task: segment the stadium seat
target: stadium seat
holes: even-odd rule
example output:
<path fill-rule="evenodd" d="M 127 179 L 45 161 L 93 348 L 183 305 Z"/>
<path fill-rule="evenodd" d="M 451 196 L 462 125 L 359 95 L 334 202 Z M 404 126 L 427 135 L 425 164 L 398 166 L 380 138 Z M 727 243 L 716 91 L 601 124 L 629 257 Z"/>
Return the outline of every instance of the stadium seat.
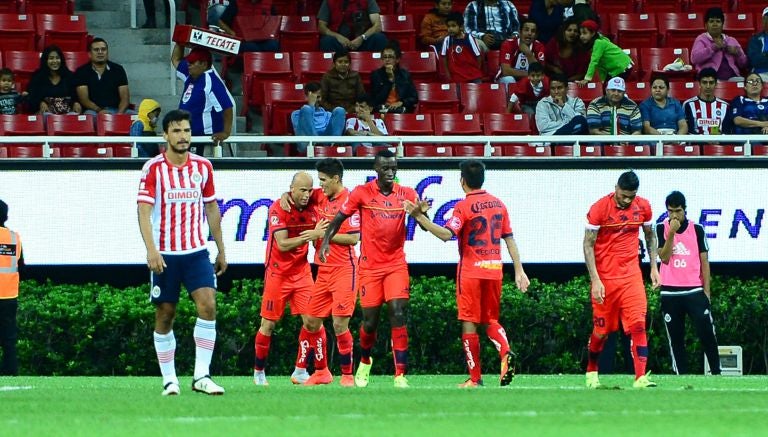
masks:
<path fill-rule="evenodd" d="M 598 146 L 581 144 L 579 147 L 580 156 L 602 156 L 602 147 Z M 553 156 L 559 156 L 568 157 L 573 156 L 574 150 L 574 145 L 556 145 L 552 146 L 553 150 Z"/>
<path fill-rule="evenodd" d="M 756 28 L 754 23 L 755 23 L 752 13 L 738 12 L 729 13 L 726 11 L 723 29 L 723 33 L 736 39 L 745 51 L 748 45 L 748 41 L 752 35 L 758 31 L 762 30 L 762 25 Z M 762 12 L 758 15 L 762 16 Z"/>
<path fill-rule="evenodd" d="M 132 123 L 136 120 L 137 115 L 121 114 L 113 114 L 99 113 L 96 118 L 96 134 L 99 136 L 129 136 Z M 112 151 L 114 157 L 131 157 L 132 144 L 126 143 L 117 143 L 107 144 L 103 143 L 102 147 L 109 147 Z"/>
<path fill-rule="evenodd" d="M 483 131 L 485 135 L 531 135 L 531 121 L 528 114 L 496 113 L 484 113 L 482 119 Z"/>
<path fill-rule="evenodd" d="M 697 96 L 699 91 L 699 86 L 698 82 L 670 82 L 670 88 L 669 95 L 673 97 L 682 102 L 690 98 Z"/>
<path fill-rule="evenodd" d="M 570 82 L 568 85 L 568 95 L 574 97 L 578 97 L 588 106 L 591 101 L 603 96 L 602 83 L 596 82 L 588 82 L 584 87 L 580 87 L 574 82 Z"/>
<path fill-rule="evenodd" d="M 404 155 L 407 157 L 450 157 L 454 155 L 451 147 L 444 145 L 422 144 L 408 144 L 404 146 Z"/>
<path fill-rule="evenodd" d="M 646 13 L 638 14 L 628 14 L 621 13 L 612 15 L 609 20 L 615 32 L 617 45 L 621 47 L 654 47 L 658 45 L 658 27 L 655 15 Z"/>
<path fill-rule="evenodd" d="M 86 51 L 72 51 L 68 52 L 63 52 L 66 65 L 69 69 L 73 72 L 78 68 L 83 65 L 90 62 L 90 54 Z"/>
<path fill-rule="evenodd" d="M 0 146 L 0 158 L 7 158 L 8 156 L 8 152 L 6 147 L 4 146 Z"/>
<path fill-rule="evenodd" d="M 768 144 L 752 144 L 751 149 L 751 154 L 754 156 L 768 156 Z"/>
<path fill-rule="evenodd" d="M 101 144 L 92 144 L 88 145 L 82 144 L 75 145 L 69 144 L 65 146 L 63 145 L 59 146 L 60 152 L 62 158 L 109 158 L 113 157 L 113 153 L 112 149 Z"/>
<path fill-rule="evenodd" d="M 381 146 L 373 146 L 362 146 L 358 147 L 355 153 L 355 157 L 374 157 L 379 151 L 384 150 L 388 150 L 394 153 L 398 152 L 396 146 L 389 146 L 385 145 Z"/>
<path fill-rule="evenodd" d="M 486 78 L 490 81 L 493 81 L 498 73 L 500 68 L 500 50 L 489 50 L 486 54 L 485 64 L 484 65 Z"/>
<path fill-rule="evenodd" d="M 35 27 L 34 20 L 30 16 L 18 14 L 0 14 L 0 51 L 12 50 L 23 51 L 30 51 L 35 50 L 36 44 Z"/>
<path fill-rule="evenodd" d="M 17 0 L 0 0 L 0 14 L 15 14 L 19 13 L 19 5 Z"/>
<path fill-rule="evenodd" d="M 87 50 L 87 45 L 88 35 L 85 15 L 45 14 L 38 14 L 35 18 L 38 50 L 42 50 L 46 47 L 52 45 L 56 45 L 64 51 L 83 51 Z"/>
<path fill-rule="evenodd" d="M 457 87 L 455 83 L 416 83 L 416 88 L 419 100 L 417 113 L 459 113 L 459 101 Z"/>
<path fill-rule="evenodd" d="M 4 136 L 39 136 L 46 135 L 46 132 L 42 117 L 35 115 L 0 115 L 0 133 Z M 21 143 L 18 144 L 8 143 L 3 144 L 8 149 L 8 158 L 43 157 L 43 152 L 42 143 L 37 144 Z"/>
<path fill-rule="evenodd" d="M 647 82 L 654 72 L 663 72 L 670 82 L 677 81 L 694 81 L 696 72 L 693 70 L 687 72 L 681 71 L 663 71 L 664 67 L 679 58 L 683 60 L 686 65 L 690 65 L 689 49 L 685 48 L 655 47 L 644 47 L 639 50 L 639 56 L 642 69 L 642 80 Z"/>
<path fill-rule="evenodd" d="M 243 89 L 245 105 L 243 105 L 243 112 L 244 114 L 248 107 L 259 107 L 264 104 L 264 83 L 271 82 L 293 82 L 293 73 L 289 54 L 284 52 L 246 52 L 242 54 L 243 60 Z"/>
<path fill-rule="evenodd" d="M 29 14 L 74 14 L 74 0 L 23 0 L 24 6 L 24 13 Z"/>
<path fill-rule="evenodd" d="M 593 3 L 593 8 L 599 15 L 603 16 L 610 13 L 619 13 L 636 12 L 640 2 L 635 0 L 598 0 Z"/>
<path fill-rule="evenodd" d="M 302 84 L 279 82 L 268 82 L 263 84 L 264 102 L 262 111 L 264 122 L 264 135 L 288 135 L 292 130 L 290 116 L 293 111 L 299 109 L 306 101 L 304 93 L 304 88 Z"/>
<path fill-rule="evenodd" d="M 686 12 L 695 12 L 704 13 L 708 9 L 714 7 L 719 7 L 727 13 L 731 8 L 731 0 L 688 0 L 686 6 Z M 765 5 L 761 3 L 761 10 Z"/>
<path fill-rule="evenodd" d="M 343 146 L 339 145 L 323 146 L 314 145 L 314 157 L 353 157 L 353 148 L 349 145 Z"/>
<path fill-rule="evenodd" d="M 333 53 L 327 52 L 307 51 L 309 52 L 294 52 L 291 56 L 291 63 L 294 76 L 297 82 L 305 84 L 311 82 L 319 82 L 324 74 L 330 70 L 333 66 Z"/>
<path fill-rule="evenodd" d="M 393 114 L 386 115 L 384 122 L 390 135 L 403 135 L 407 136 L 414 135 L 422 135 L 426 136 L 435 134 L 433 123 L 433 118 L 432 114 Z"/>
<path fill-rule="evenodd" d="M 662 47 L 692 47 L 694 41 L 697 36 L 705 31 L 703 20 L 703 13 L 662 12 L 657 14 L 657 21 L 662 41 Z"/>
<path fill-rule="evenodd" d="M 639 104 L 644 100 L 651 96 L 651 86 L 646 82 L 631 82 L 626 82 L 626 96 L 633 101 L 638 104 Z"/>
<path fill-rule="evenodd" d="M 467 114 L 494 113 L 499 113 L 506 112 L 507 102 L 507 96 L 504 87 L 496 83 L 482 83 L 478 84 L 470 83 L 463 83 L 459 85 L 460 91 L 460 103 L 462 107 L 462 111 Z"/>
<path fill-rule="evenodd" d="M 721 144 L 706 144 L 702 146 L 702 155 L 707 156 L 743 156 L 745 150 L 743 145 Z"/>
<path fill-rule="evenodd" d="M 33 73 L 39 68 L 40 62 L 40 56 L 39 52 L 31 51 L 7 51 L 3 53 L 4 66 L 10 69 L 14 72 L 15 80 L 15 87 L 18 92 L 27 91 L 29 82 Z"/>
<path fill-rule="evenodd" d="M 380 14 L 385 15 L 389 15 L 401 12 L 397 10 L 399 2 L 392 0 L 382 0 L 376 4 L 378 4 L 380 9 Z"/>
<path fill-rule="evenodd" d="M 53 136 L 91 136 L 96 135 L 95 122 L 95 117 L 92 115 L 64 115 L 52 114 L 47 116 L 46 121 L 46 130 L 48 135 Z M 60 149 L 62 157 L 106 157 L 106 148 L 101 147 L 97 144 L 77 143 L 63 143 L 59 144 L 51 144 L 51 146 Z M 101 152 L 95 149 L 103 149 Z M 93 149 L 90 151 L 85 149 Z M 109 154 L 111 157 L 111 149 Z"/>
<path fill-rule="evenodd" d="M 651 147 L 652 146 L 634 143 L 634 144 L 619 145 L 605 144 L 603 146 L 603 156 L 622 157 L 647 156 L 651 156 Z"/>
<path fill-rule="evenodd" d="M 359 73 L 364 84 L 370 84 L 370 76 L 373 71 L 383 66 L 380 52 L 361 52 L 353 51 L 349 53 L 351 61 L 351 69 Z"/>
<path fill-rule="evenodd" d="M 668 12 L 684 12 L 686 8 L 688 0 L 642 0 L 640 7 L 641 12 L 647 13 Z"/>
<path fill-rule="evenodd" d="M 394 40 L 399 42 L 402 51 L 411 51 L 416 49 L 416 28 L 414 24 L 414 20 L 412 15 L 387 15 L 382 11 L 381 19 L 382 31 L 389 40 Z"/>
<path fill-rule="evenodd" d="M 552 155 L 552 151 L 550 146 L 542 145 L 514 144 L 503 145 L 503 156 L 516 157 L 548 157 Z"/>
<path fill-rule="evenodd" d="M 744 82 L 718 82 L 718 83 L 715 89 L 715 96 L 727 101 L 727 102 L 731 102 L 736 97 L 745 95 L 744 86 Z"/>
<path fill-rule="evenodd" d="M 291 53 L 315 51 L 319 49 L 319 33 L 317 25 L 317 20 L 315 16 L 309 16 L 283 15 L 280 28 L 280 44 L 281 50 Z"/>
<path fill-rule="evenodd" d="M 699 156 L 701 153 L 699 145 L 693 144 L 663 144 L 663 148 L 662 152 L 663 156 Z"/>
<path fill-rule="evenodd" d="M 453 156 L 468 157 L 481 157 L 485 156 L 485 144 L 452 144 Z M 503 156 L 503 151 L 501 146 L 497 145 L 492 145 L 491 156 L 496 157 Z"/>
<path fill-rule="evenodd" d="M 400 61 L 400 66 L 410 72 L 413 83 L 424 82 L 439 82 L 440 80 L 437 55 L 431 51 L 403 51 Z"/>
<path fill-rule="evenodd" d="M 480 115 L 476 113 L 465 113 L 463 114 L 433 114 L 434 123 L 436 136 L 453 136 L 457 135 L 468 136 L 483 135 Z M 479 143 L 452 143 L 450 147 L 454 147 L 454 156 L 461 150 L 453 146 L 474 145 L 484 146 L 481 140 Z M 482 156 L 482 149 L 479 155 Z"/>

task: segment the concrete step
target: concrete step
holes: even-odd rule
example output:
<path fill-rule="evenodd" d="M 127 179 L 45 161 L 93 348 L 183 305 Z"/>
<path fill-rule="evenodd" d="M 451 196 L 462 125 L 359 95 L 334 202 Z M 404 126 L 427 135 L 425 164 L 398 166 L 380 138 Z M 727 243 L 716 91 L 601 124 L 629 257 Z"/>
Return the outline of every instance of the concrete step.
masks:
<path fill-rule="evenodd" d="M 163 62 L 154 62 L 150 63 L 122 63 L 128 77 L 131 94 L 152 96 L 167 95 L 171 95 L 171 69 L 170 65 Z"/>
<path fill-rule="evenodd" d="M 130 7 L 130 1 L 98 0 L 76 0 L 75 5 L 75 11 L 129 11 Z M 143 2 L 137 0 L 137 3 L 140 9 L 143 10 Z"/>
<path fill-rule="evenodd" d="M 130 14 L 126 11 L 111 11 L 97 10 L 95 11 L 84 11 L 89 32 L 98 36 L 101 30 L 107 29 L 126 28 L 130 27 Z"/>

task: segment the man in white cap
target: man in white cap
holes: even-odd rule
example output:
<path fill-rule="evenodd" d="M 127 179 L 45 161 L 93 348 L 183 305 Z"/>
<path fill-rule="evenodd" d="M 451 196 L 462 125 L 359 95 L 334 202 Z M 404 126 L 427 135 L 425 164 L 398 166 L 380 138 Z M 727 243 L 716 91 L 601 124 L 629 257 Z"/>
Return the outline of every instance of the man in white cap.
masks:
<path fill-rule="evenodd" d="M 607 82 L 604 96 L 592 101 L 587 110 L 587 121 L 590 133 L 594 135 L 640 135 L 642 130 L 642 119 L 638 105 L 625 96 L 626 86 L 625 81 L 620 77 L 613 77 Z"/>
<path fill-rule="evenodd" d="M 752 71 L 760 75 L 764 83 L 768 81 L 768 6 L 763 10 L 762 19 L 763 28 L 761 32 L 757 33 L 749 39 L 747 47 L 747 55 L 749 63 L 752 67 Z"/>

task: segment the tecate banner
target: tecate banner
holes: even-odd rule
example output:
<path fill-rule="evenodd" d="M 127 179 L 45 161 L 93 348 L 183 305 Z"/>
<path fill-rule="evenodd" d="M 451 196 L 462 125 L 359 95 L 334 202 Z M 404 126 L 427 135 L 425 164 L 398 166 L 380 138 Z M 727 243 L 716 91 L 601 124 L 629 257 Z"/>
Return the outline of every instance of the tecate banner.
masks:
<path fill-rule="evenodd" d="M 146 252 L 138 230 L 136 201 L 140 172 L 131 170 L 75 170 L 71 171 L 3 171 L 0 175 L 0 197 L 11 207 L 7 227 L 21 232 L 27 264 L 38 265 L 125 264 L 145 264 Z M 524 263 L 583 263 L 582 247 L 587 211 L 596 200 L 612 191 L 621 172 L 617 170 L 487 170 L 484 188 L 507 204 L 514 234 Z M 768 172 L 763 169 L 637 169 L 640 180 L 639 195 L 650 200 L 656 221 L 665 218 L 664 198 L 672 190 L 681 190 L 687 196 L 688 218 L 704 225 L 710 244 L 710 260 L 717 262 L 754 262 L 768 260 L 768 245 L 762 227 L 768 196 Z M 222 226 L 228 261 L 237 264 L 262 264 L 265 258 L 267 211 L 272 202 L 289 188 L 294 170 L 214 170 L 217 198 L 223 215 Z M 455 203 L 464 197 L 457 170 L 402 170 L 397 174 L 400 184 L 415 188 L 421 197 L 433 202 L 429 215 L 442 226 L 450 216 Z M 409 263 L 455 263 L 458 259 L 456 241 L 442 242 L 408 220 L 406 250 Z M 347 170 L 344 176 L 345 186 L 352 188 L 375 176 L 372 170 Z M 209 241 L 212 257 L 215 253 L 215 243 Z"/>

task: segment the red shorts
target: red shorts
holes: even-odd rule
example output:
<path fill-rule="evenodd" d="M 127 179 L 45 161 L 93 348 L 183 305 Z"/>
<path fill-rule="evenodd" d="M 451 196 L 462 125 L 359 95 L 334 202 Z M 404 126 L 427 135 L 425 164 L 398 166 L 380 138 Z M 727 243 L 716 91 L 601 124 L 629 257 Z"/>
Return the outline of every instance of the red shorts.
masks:
<path fill-rule="evenodd" d="M 501 279 L 485 279 L 461 277 L 457 283 L 456 299 L 458 310 L 458 320 L 482 324 L 486 324 L 492 321 L 499 319 L 499 312 L 502 283 Z"/>
<path fill-rule="evenodd" d="M 396 299 L 409 299 L 410 295 L 410 288 L 409 275 L 407 265 L 402 265 L 385 268 L 372 270 L 373 269 L 360 270 L 358 278 L 361 307 L 365 308 L 380 307 L 383 303 Z"/>
<path fill-rule="evenodd" d="M 602 281 L 605 288 L 605 299 L 603 304 L 597 304 L 592 298 L 593 318 L 594 333 L 606 335 L 619 329 L 619 319 L 626 330 L 635 323 L 645 324 L 647 309 L 647 300 L 645 288 L 641 274 L 629 277 L 616 279 L 606 279 Z"/>
<path fill-rule="evenodd" d="M 306 271 L 299 273 L 283 275 L 272 272 L 268 269 L 265 273 L 264 291 L 262 299 L 261 311 L 260 313 L 263 318 L 274 321 L 280 320 L 284 312 L 286 303 L 290 303 L 291 315 L 306 314 L 308 303 L 312 292 L 314 288 L 314 284 L 312 279 L 311 270 L 307 267 Z"/>
<path fill-rule="evenodd" d="M 354 311 L 356 299 L 356 266 L 326 266 L 322 265 L 318 267 L 318 272 L 313 291 L 308 306 L 308 314 L 313 317 L 326 318 L 330 315 L 345 317 L 351 317 Z"/>

